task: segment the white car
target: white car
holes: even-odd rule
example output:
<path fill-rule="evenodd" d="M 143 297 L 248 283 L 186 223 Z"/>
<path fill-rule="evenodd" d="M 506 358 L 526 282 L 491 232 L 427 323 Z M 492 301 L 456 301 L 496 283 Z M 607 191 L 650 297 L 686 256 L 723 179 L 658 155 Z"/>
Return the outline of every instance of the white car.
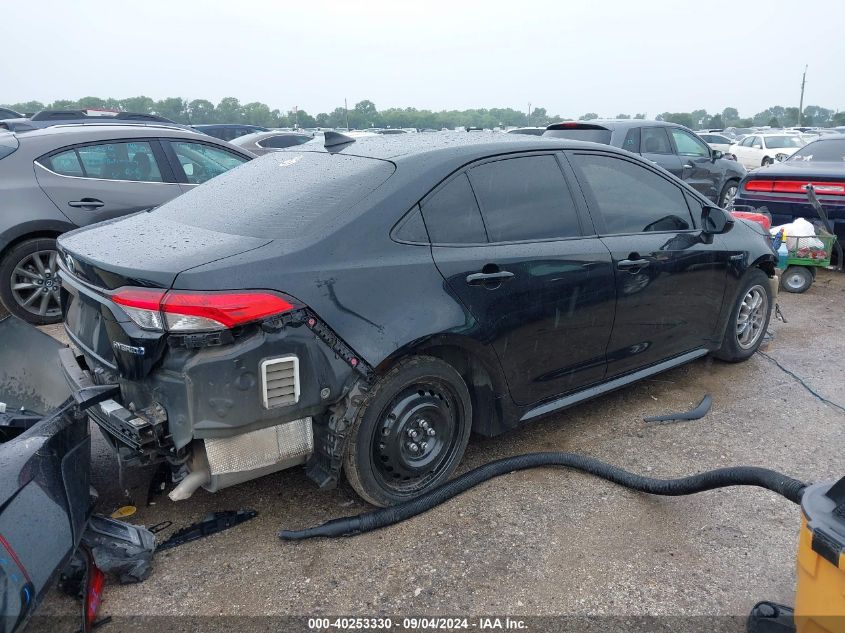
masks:
<path fill-rule="evenodd" d="M 797 135 L 784 133 L 765 134 L 761 133 L 753 133 L 744 138 L 738 143 L 731 145 L 728 152 L 735 155 L 738 162 L 748 169 L 754 169 L 761 166 L 765 167 L 777 161 L 783 161 L 808 142 Z"/>
<path fill-rule="evenodd" d="M 697 134 L 711 149 L 721 151 L 724 153 L 729 153 L 729 148 L 734 142 L 732 139 L 719 133 L 707 132 L 701 132 Z"/>

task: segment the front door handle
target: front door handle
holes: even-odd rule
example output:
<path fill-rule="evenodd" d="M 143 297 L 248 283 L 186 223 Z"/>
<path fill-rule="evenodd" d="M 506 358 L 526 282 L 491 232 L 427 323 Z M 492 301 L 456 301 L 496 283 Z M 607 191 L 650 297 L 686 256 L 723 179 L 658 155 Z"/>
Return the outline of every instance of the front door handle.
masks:
<path fill-rule="evenodd" d="M 684 169 L 695 169 L 696 167 L 694 163 L 691 162 L 693 161 L 689 161 L 683 165 Z"/>
<path fill-rule="evenodd" d="M 79 208 L 94 209 L 102 207 L 106 204 L 102 201 L 97 199 L 91 198 L 85 198 L 75 201 L 69 201 L 68 205 L 75 208 Z"/>
<path fill-rule="evenodd" d="M 649 266 L 650 262 L 648 259 L 626 259 L 620 260 L 617 264 L 617 269 L 622 270 L 635 272 L 638 270 Z"/>
<path fill-rule="evenodd" d="M 497 271 L 499 272 L 483 273 L 484 272 L 470 274 L 466 278 L 466 282 L 471 285 L 477 285 L 487 283 L 505 281 L 514 277 L 514 273 L 507 271 Z"/>

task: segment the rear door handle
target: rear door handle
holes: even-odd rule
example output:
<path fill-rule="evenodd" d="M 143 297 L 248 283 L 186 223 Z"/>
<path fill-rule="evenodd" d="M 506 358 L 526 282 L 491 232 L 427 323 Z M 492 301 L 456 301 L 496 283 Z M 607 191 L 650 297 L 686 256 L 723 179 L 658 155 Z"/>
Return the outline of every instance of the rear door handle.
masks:
<path fill-rule="evenodd" d="M 100 200 L 91 198 L 84 198 L 77 201 L 69 201 L 68 205 L 75 208 L 83 208 L 94 209 L 102 207 L 106 204 Z"/>
<path fill-rule="evenodd" d="M 507 271 L 498 271 L 500 272 L 486 273 L 475 273 L 471 274 L 466 277 L 466 282 L 471 285 L 475 285 L 492 282 L 500 282 L 505 281 L 514 277 L 514 273 Z"/>
<path fill-rule="evenodd" d="M 631 271 L 637 269 L 641 269 L 649 266 L 650 262 L 648 259 L 637 259 L 633 260 L 629 259 L 620 260 L 617 264 L 617 268 L 620 270 L 624 270 Z"/>

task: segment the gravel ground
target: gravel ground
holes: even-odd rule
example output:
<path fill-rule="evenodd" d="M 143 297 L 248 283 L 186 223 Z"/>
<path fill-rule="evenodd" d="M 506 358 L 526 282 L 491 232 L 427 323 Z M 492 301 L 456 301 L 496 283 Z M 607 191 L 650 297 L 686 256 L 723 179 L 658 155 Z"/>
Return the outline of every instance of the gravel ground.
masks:
<path fill-rule="evenodd" d="M 181 528 L 211 511 L 253 506 L 260 516 L 238 528 L 156 555 L 152 576 L 140 585 L 107 585 L 101 614 L 118 619 L 102 631 L 122 630 L 120 616 L 170 616 L 164 622 L 183 622 L 171 616 L 266 615 L 521 615 L 745 615 L 758 600 L 793 602 L 795 549 L 799 525 L 799 509 L 772 493 L 757 489 L 725 489 L 682 498 L 651 498 L 563 469 L 545 468 L 508 475 L 484 484 L 422 516 L 390 528 L 348 539 L 282 543 L 274 534 L 282 527 L 301 527 L 367 509 L 346 484 L 331 492 L 319 492 L 298 468 L 212 494 L 201 490 L 188 501 L 173 503 L 163 496 L 128 520 L 148 525 L 167 520 Z M 582 452 L 652 476 L 679 476 L 722 466 L 746 464 L 767 466 L 811 482 L 841 476 L 843 414 L 813 396 L 767 358 L 757 355 L 745 363 L 733 366 L 707 358 L 493 439 L 473 438 L 463 465 L 464 470 L 500 457 L 533 451 L 560 450 Z M 841 307 L 845 304 L 845 275 L 821 271 L 815 285 L 804 295 L 781 294 L 779 301 L 788 322 L 773 321 L 768 353 L 829 398 L 844 404 L 841 367 L 845 352 Z M 100 510 L 109 513 L 124 502 L 114 485 L 117 470 L 95 434 L 95 485 L 101 488 Z M 713 394 L 713 410 L 702 420 L 677 423 L 645 423 L 642 416 L 690 408 L 706 393 Z M 46 615 L 74 614 L 77 604 L 53 591 L 41 610 Z"/>

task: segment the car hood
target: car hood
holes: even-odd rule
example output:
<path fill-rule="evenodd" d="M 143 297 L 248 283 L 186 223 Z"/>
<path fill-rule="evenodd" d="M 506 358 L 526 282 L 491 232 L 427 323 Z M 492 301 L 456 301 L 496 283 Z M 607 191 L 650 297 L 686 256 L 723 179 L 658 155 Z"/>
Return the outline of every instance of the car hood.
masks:
<path fill-rule="evenodd" d="M 764 174 L 768 177 L 803 178 L 832 178 L 841 180 L 845 178 L 845 163 L 841 162 L 804 161 L 799 160 L 776 163 L 768 167 L 763 171 L 754 172 L 757 175 Z"/>
<path fill-rule="evenodd" d="M 199 227 L 186 225 L 164 217 L 154 212 L 141 213 L 76 230 L 62 235 L 58 241 L 64 269 L 82 279 L 99 287 L 110 289 L 131 285 L 169 288 L 180 272 L 261 247 L 270 243 L 269 239 L 224 233 Z"/>

